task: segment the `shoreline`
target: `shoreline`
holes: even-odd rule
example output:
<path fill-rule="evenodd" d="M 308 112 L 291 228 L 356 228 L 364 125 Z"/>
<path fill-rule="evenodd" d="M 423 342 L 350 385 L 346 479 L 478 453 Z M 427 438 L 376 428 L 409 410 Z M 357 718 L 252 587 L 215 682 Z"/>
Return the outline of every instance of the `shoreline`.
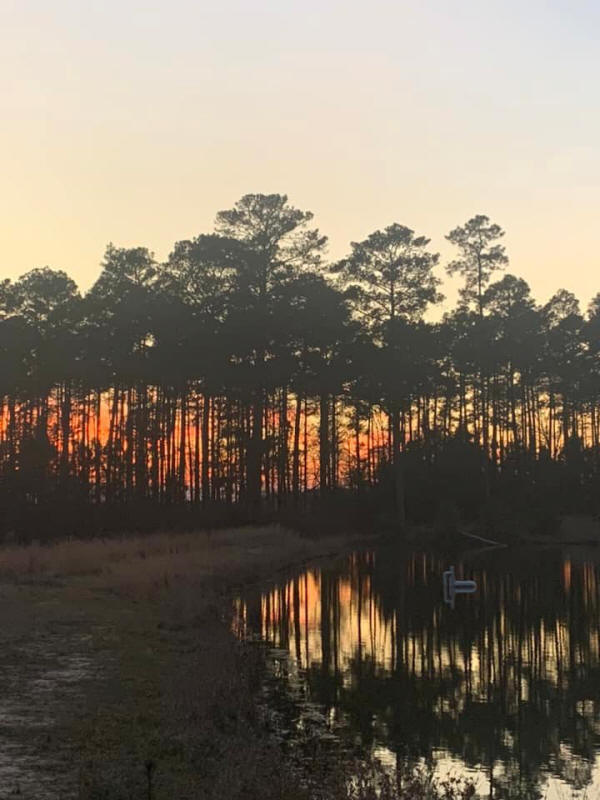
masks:
<path fill-rule="evenodd" d="M 313 541 L 277 527 L 241 529 L 197 535 L 162 535 L 154 538 L 154 553 L 137 550 L 141 540 L 133 536 L 107 542 L 0 549 L 3 607 L 12 624 L 2 629 L 2 668 L 16 672 L 19 681 L 8 700 L 9 710 L 19 720 L 3 738 L 5 749 L 11 753 L 10 771 L 0 763 L 3 786 L 26 797 L 117 797 L 126 792 L 143 793 L 148 776 L 145 765 L 152 763 L 153 799 L 194 796 L 190 787 L 196 780 L 194 763 L 198 737 L 206 744 L 206 730 L 229 750 L 243 748 L 241 731 L 222 735 L 220 713 L 237 715 L 244 706 L 252 714 L 251 685 L 259 665 L 244 661 L 244 656 L 223 615 L 238 590 L 309 562 L 334 557 L 356 546 L 356 539 L 339 537 Z M 222 696 L 222 711 L 212 710 L 215 696 Z M 26 645 L 30 660 L 24 665 L 19 654 Z M 261 751 L 269 752 L 270 742 L 260 740 Z M 45 719 L 44 708 L 54 708 L 52 719 Z M 12 558 L 12 578 L 7 571 L 8 555 Z M 190 539 L 198 541 L 198 550 L 188 547 Z M 183 739 L 174 750 L 173 739 Z M 196 569 L 204 558 L 205 570 Z M 43 695 L 35 687 L 47 686 Z"/>

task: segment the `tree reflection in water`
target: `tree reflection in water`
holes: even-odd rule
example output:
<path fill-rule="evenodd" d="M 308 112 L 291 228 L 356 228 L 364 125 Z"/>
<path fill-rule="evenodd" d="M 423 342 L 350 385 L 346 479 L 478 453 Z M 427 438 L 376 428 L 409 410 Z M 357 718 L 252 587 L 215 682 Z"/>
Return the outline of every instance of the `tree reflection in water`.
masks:
<path fill-rule="evenodd" d="M 457 566 L 457 574 L 477 580 L 478 594 L 459 598 L 455 612 L 443 605 L 440 577 L 447 564 L 440 556 L 391 549 L 352 555 L 331 566 L 304 571 L 266 590 L 251 589 L 236 603 L 236 621 L 241 634 L 257 635 L 280 653 L 276 660 L 286 678 L 288 724 L 303 727 L 317 704 L 330 730 L 364 751 L 386 752 L 403 766 L 438 757 L 485 774 L 492 797 L 535 796 L 542 787 L 564 781 L 573 789 L 600 788 L 594 769 L 599 746 L 600 672 L 599 565 L 585 555 L 548 550 L 529 552 L 509 550 L 477 555 Z"/>

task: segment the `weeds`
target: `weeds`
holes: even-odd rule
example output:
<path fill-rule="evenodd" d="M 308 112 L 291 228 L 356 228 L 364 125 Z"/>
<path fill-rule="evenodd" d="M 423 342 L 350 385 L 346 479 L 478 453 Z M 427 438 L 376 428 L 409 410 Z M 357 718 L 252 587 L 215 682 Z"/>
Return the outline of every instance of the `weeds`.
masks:
<path fill-rule="evenodd" d="M 286 563 L 295 563 L 322 553 L 327 549 L 327 541 L 316 542 L 279 526 L 272 525 L 263 527 L 248 527 L 189 533 L 158 533 L 89 540 L 67 540 L 47 545 L 37 544 L 4 547 L 0 552 L 0 578 L 20 582 L 37 581 L 41 583 L 50 579 L 85 578 L 87 584 L 132 595 L 146 597 L 185 582 L 203 583 L 218 582 L 230 584 L 250 580 Z M 340 547 L 339 541 L 330 543 L 332 553 Z"/>

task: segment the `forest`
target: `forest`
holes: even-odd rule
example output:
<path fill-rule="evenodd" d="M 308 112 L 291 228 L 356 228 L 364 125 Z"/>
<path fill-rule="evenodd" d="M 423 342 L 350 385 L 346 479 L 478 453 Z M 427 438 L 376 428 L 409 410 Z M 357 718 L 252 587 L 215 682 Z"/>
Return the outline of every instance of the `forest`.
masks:
<path fill-rule="evenodd" d="M 202 520 L 228 510 L 242 520 L 337 502 L 370 516 L 375 510 L 402 531 L 412 522 L 430 523 L 442 515 L 471 519 L 526 509 L 545 512 L 595 511 L 600 472 L 600 293 L 583 313 L 574 294 L 560 289 L 544 306 L 535 301 L 525 280 L 509 273 L 502 227 L 480 214 L 446 234 L 455 258 L 443 267 L 463 280 L 456 308 L 440 314 L 440 260 L 426 237 L 397 222 L 351 244 L 346 258 L 332 264 L 327 258 L 327 238 L 312 225 L 312 213 L 294 208 L 283 194 L 250 194 L 217 215 L 214 231 L 176 242 L 163 264 L 146 247 L 122 248 L 108 244 L 96 283 L 84 294 L 65 272 L 44 266 L 0 285 L 0 528 L 6 533 L 55 525 L 76 532 L 94 520 L 102 527 L 118 523 L 140 529 L 170 518 Z"/>

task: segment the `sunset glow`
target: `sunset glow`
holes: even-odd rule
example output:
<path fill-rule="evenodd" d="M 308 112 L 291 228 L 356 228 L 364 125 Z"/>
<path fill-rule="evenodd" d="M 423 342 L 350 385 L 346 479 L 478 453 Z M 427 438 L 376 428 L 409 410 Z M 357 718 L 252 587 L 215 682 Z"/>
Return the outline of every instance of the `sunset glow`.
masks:
<path fill-rule="evenodd" d="M 215 214 L 246 192 L 287 192 L 297 207 L 313 209 L 318 226 L 330 237 L 330 257 L 342 257 L 352 241 L 396 220 L 428 235 L 445 258 L 450 253 L 443 236 L 456 223 L 480 211 L 503 224 L 512 271 L 526 278 L 541 301 L 564 285 L 586 303 L 598 289 L 595 238 L 600 170 L 596 147 L 600 132 L 597 94 L 599 5 L 585 0 L 520 3 L 514 0 L 409 3 L 317 1 L 282 3 L 235 0 L 220 3 L 152 2 L 7 1 L 0 26 L 3 184 L 0 219 L 5 275 L 12 277 L 44 264 L 67 270 L 84 289 L 98 276 L 100 258 L 108 240 L 122 246 L 145 245 L 165 259 L 174 241 L 211 230 Z"/>

